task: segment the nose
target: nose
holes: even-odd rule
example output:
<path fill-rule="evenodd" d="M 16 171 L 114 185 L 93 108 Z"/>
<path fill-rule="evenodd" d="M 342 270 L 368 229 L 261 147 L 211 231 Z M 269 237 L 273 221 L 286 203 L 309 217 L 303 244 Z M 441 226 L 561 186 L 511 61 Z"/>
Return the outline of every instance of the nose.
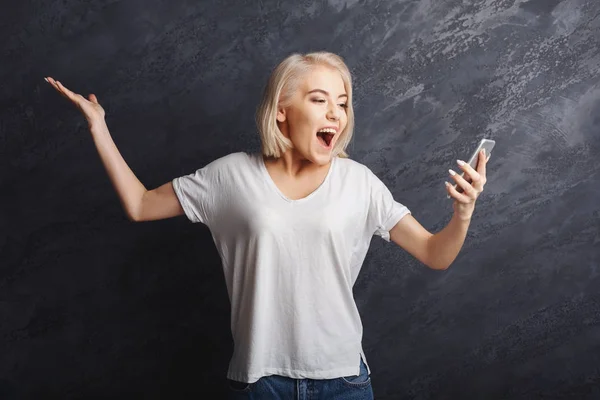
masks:
<path fill-rule="evenodd" d="M 334 107 L 329 107 L 327 114 L 327 118 L 333 121 L 335 121 L 339 120 L 340 117 L 339 114 L 340 111 L 338 110 L 336 105 L 332 106 Z"/>

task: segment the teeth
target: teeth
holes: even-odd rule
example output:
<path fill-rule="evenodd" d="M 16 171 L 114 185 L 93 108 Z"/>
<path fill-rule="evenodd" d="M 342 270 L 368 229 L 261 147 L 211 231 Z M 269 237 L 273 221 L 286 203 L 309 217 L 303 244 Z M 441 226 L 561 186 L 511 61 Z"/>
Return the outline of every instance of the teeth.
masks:
<path fill-rule="evenodd" d="M 323 128 L 325 129 L 321 129 L 317 132 L 324 132 L 331 133 L 335 134 L 336 133 L 334 129 L 330 128 Z"/>

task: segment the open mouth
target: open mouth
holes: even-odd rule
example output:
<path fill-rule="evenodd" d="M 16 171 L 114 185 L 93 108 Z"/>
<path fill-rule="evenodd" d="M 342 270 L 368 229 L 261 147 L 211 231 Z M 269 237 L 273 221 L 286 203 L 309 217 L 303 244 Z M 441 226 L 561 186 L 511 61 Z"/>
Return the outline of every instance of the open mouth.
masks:
<path fill-rule="evenodd" d="M 333 139 L 334 135 L 334 133 L 328 132 L 319 131 L 318 133 L 317 131 L 317 137 L 320 144 L 327 148 L 329 148 Z"/>

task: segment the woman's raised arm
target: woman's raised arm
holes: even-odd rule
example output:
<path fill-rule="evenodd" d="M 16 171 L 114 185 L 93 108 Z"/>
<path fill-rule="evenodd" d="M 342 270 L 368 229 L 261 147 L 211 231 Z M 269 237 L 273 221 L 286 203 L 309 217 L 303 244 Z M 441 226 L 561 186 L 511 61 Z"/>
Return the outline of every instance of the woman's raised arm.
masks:
<path fill-rule="evenodd" d="M 60 83 L 49 77 L 45 79 L 65 97 L 74 103 L 84 115 L 86 119 L 98 152 L 111 181 L 117 193 L 128 218 L 133 221 L 145 221 L 161 219 L 182 215 L 184 212 L 175 193 L 171 181 L 153 190 L 148 191 L 131 170 L 119 152 L 110 134 L 104 118 L 105 112 L 94 94 L 89 94 L 89 100 L 69 90 Z"/>

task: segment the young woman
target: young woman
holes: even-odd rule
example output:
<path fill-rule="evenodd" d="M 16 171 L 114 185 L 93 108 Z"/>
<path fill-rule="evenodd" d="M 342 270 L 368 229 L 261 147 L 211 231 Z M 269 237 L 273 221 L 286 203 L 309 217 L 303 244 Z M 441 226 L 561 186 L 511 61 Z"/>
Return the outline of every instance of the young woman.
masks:
<path fill-rule="evenodd" d="M 258 154 L 239 152 L 222 157 L 190 174 L 176 178 L 149 192 L 132 172 L 114 145 L 104 119 L 105 113 L 93 93 L 88 100 L 50 78 L 48 82 L 79 107 L 88 121 L 97 149 L 129 219 L 136 221 L 156 220 L 185 214 L 192 222 L 202 222 L 209 227 L 220 255 L 231 305 L 231 327 L 234 340 L 234 350 L 227 374 L 232 399 L 373 399 L 370 372 L 362 346 L 362 323 L 351 292 L 374 234 L 399 245 L 431 269 L 445 269 L 453 262 L 463 244 L 476 201 L 486 181 L 486 157 L 480 157 L 477 170 L 458 160 L 470 182 L 450 170 L 451 176 L 464 191 L 460 193 L 446 181 L 447 192 L 454 198 L 454 216 L 442 231 L 432 234 L 420 225 L 405 206 L 395 200 L 386 186 L 365 166 L 348 158 L 345 150 L 352 137 L 354 125 L 351 74 L 342 59 L 332 53 L 318 52 L 303 55 L 293 54 L 281 62 L 272 73 L 257 112 L 257 123 L 262 143 L 262 152 Z"/>

